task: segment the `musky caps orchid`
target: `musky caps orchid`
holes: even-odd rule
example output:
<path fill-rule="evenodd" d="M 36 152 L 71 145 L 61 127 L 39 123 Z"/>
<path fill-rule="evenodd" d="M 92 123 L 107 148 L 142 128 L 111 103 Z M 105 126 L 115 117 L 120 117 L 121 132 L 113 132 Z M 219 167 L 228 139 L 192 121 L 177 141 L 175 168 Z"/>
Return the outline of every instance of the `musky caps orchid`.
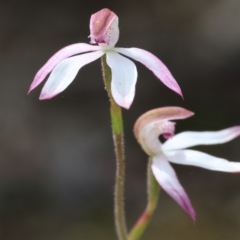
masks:
<path fill-rule="evenodd" d="M 108 65 L 111 69 L 112 73 L 111 89 L 113 98 L 120 106 L 128 109 L 131 105 L 135 94 L 135 88 L 137 77 L 137 70 L 135 64 L 127 58 L 122 56 L 121 54 L 140 62 L 150 70 L 168 87 L 182 96 L 181 89 L 172 75 L 165 65 L 155 56 L 149 52 L 138 48 L 115 48 L 115 44 L 117 43 L 119 37 L 118 18 L 116 14 L 108 9 L 105 8 L 92 15 L 90 21 L 90 38 L 92 44 L 98 44 L 98 46 L 84 43 L 79 43 L 67 46 L 59 51 L 50 58 L 47 62 L 37 73 L 30 87 L 29 92 L 38 86 L 51 71 L 51 73 L 40 94 L 40 100 L 49 99 L 64 91 L 74 79 L 81 67 L 97 59 L 106 54 L 106 60 Z M 77 55 L 77 54 L 84 53 L 86 54 Z"/>
<path fill-rule="evenodd" d="M 169 162 L 185 165 L 197 166 L 211 170 L 227 172 L 240 172 L 240 163 L 236 162 L 229 162 L 228 160 L 212 156 L 199 151 L 189 149 L 185 150 L 185 148 L 201 145 L 221 144 L 229 141 L 240 135 L 240 126 L 231 127 L 220 131 L 206 132 L 185 132 L 174 135 L 175 124 L 169 120 L 178 119 L 184 119 L 193 115 L 193 113 L 185 109 L 178 107 L 165 107 L 149 111 L 138 118 L 134 127 L 134 133 L 139 143 L 147 154 L 152 157 L 152 171 L 158 182 L 161 186 L 195 221 L 196 215 L 189 198 L 185 191 L 179 182 L 175 172 Z M 159 135 L 163 135 L 167 140 L 162 144 L 159 139 Z"/>

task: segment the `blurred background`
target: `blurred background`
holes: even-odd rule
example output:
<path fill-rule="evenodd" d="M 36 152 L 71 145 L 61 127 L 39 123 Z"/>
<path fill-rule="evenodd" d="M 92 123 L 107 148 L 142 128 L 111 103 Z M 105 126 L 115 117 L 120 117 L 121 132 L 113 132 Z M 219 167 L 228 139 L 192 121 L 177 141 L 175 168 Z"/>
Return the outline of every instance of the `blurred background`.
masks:
<path fill-rule="evenodd" d="M 139 75 L 134 103 L 129 111 L 123 110 L 125 126 L 126 147 L 126 208 L 129 229 L 133 224 L 146 205 L 146 171 L 147 157 L 135 140 L 131 130 L 135 121 L 144 111 L 163 106 L 181 106 L 195 112 L 195 116 L 187 120 L 178 122 L 176 131 L 197 130 L 217 130 L 240 124 L 240 2 L 236 0 L 151 0 L 145 1 L 130 0 L 126 1 L 68 0 L 31 1 L 1 0 L 0 7 L 0 240 L 41 240 L 116 239 L 113 221 L 113 193 L 115 164 L 109 114 L 109 102 L 102 82 L 100 61 L 96 61 L 84 67 L 66 91 L 49 101 L 38 101 L 42 85 L 27 96 L 27 92 L 35 74 L 51 55 L 64 46 L 79 42 L 89 42 L 89 23 L 90 15 L 107 6 L 119 16 L 120 26 L 120 38 L 117 46 L 143 48 L 157 55 L 169 68 L 181 87 L 184 95 L 184 100 L 166 87 L 148 70 L 142 64 L 136 63 Z M 190 197 L 197 213 L 196 225 L 169 196 L 162 192 L 156 213 L 143 239 L 186 240 L 195 240 L 209 239 L 214 240 L 239 239 L 240 229 L 240 175 L 208 171 L 200 168 L 173 165 L 179 178 Z M 240 138 L 221 146 L 198 147 L 199 150 L 234 161 L 240 161 Z"/>

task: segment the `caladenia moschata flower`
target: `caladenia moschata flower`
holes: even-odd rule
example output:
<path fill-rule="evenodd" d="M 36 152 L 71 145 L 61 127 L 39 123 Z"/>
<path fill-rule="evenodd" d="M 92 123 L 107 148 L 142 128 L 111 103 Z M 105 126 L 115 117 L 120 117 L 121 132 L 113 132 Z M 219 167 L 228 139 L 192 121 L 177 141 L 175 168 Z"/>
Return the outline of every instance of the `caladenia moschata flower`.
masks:
<path fill-rule="evenodd" d="M 74 79 L 81 68 L 85 65 L 101 57 L 106 53 L 106 61 L 111 70 L 112 75 L 111 86 L 111 92 L 114 99 L 118 105 L 127 109 L 131 106 L 135 93 L 135 88 L 137 77 L 137 70 L 135 64 L 127 58 L 122 56 L 121 54 L 140 62 L 150 70 L 168 87 L 182 96 L 181 89 L 172 75 L 165 65 L 155 56 L 149 52 L 138 48 L 116 48 L 115 45 L 117 42 L 119 37 L 118 16 L 113 12 L 105 8 L 92 15 L 90 21 L 90 38 L 92 44 L 99 44 L 97 45 L 92 45 L 84 43 L 78 43 L 70 45 L 62 49 L 52 56 L 42 68 L 37 73 L 30 87 L 29 92 L 38 86 L 51 71 L 51 73 L 40 94 L 40 100 L 49 99 L 64 91 Z"/>
<path fill-rule="evenodd" d="M 193 115 L 193 113 L 185 109 L 178 107 L 165 107 L 149 111 L 141 116 L 136 122 L 134 128 L 134 133 L 139 143 L 143 149 L 152 159 L 152 171 L 157 181 L 161 186 L 195 221 L 196 214 L 188 196 L 179 181 L 174 170 L 169 163 L 175 163 L 183 165 L 189 165 L 196 166 L 212 170 L 226 172 L 240 172 L 240 163 L 236 162 L 229 162 L 228 160 L 216 157 L 199 151 L 187 149 L 187 148 L 199 145 L 204 145 L 221 144 L 229 141 L 240 135 L 240 126 L 233 127 L 218 131 L 195 132 L 189 131 L 184 132 L 174 135 L 175 123 L 170 121 L 174 119 L 184 119 Z M 161 135 L 167 139 L 164 143 L 160 143 L 159 136 Z"/>

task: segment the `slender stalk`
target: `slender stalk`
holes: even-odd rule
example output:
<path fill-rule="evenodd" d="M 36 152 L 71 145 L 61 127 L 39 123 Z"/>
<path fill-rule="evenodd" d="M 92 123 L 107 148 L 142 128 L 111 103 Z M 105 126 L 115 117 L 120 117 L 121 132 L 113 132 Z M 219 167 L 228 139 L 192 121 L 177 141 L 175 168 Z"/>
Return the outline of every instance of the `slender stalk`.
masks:
<path fill-rule="evenodd" d="M 129 240 L 139 240 L 142 235 L 146 229 L 154 213 L 157 206 L 159 193 L 160 191 L 160 187 L 155 178 L 153 174 L 151 168 L 152 160 L 150 157 L 149 159 L 147 171 L 147 182 L 148 198 L 148 202 L 146 207 L 144 211 L 135 224 L 131 230 L 129 234 Z"/>
<path fill-rule="evenodd" d="M 105 85 L 110 101 L 110 111 L 112 126 L 113 139 L 114 143 L 116 159 L 116 176 L 114 204 L 114 210 L 115 224 L 117 235 L 119 240 L 128 240 L 126 224 L 124 206 L 124 197 L 123 199 L 124 191 L 124 179 L 125 175 L 124 148 L 123 124 L 121 107 L 119 107 L 113 98 L 111 92 L 111 70 L 108 66 L 106 62 L 106 55 L 104 55 L 101 60 L 102 66 L 103 77 Z"/>

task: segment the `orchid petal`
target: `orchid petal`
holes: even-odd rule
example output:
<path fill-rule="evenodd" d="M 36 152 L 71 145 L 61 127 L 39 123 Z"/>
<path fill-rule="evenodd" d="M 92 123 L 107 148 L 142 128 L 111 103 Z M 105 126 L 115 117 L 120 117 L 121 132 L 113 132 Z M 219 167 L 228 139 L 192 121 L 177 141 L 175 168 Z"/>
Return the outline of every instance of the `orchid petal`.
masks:
<path fill-rule="evenodd" d="M 115 48 L 116 51 L 133 59 L 140 62 L 144 65 L 156 75 L 166 86 L 177 93 L 181 96 L 183 96 L 180 88 L 177 82 L 172 75 L 168 69 L 156 56 L 149 52 L 145 50 L 137 48 Z"/>
<path fill-rule="evenodd" d="M 193 150 L 178 150 L 174 151 L 168 151 L 164 152 L 164 154 L 168 159 L 170 162 L 179 164 L 184 165 L 190 165 L 199 167 L 204 168 L 210 170 L 226 172 L 240 172 L 240 163 L 238 162 L 229 162 L 228 160 L 221 158 L 216 157 L 199 151 Z"/>
<path fill-rule="evenodd" d="M 240 135 L 240 126 L 236 126 L 234 127 L 233 127 L 218 131 L 214 131 L 210 132 L 211 131 L 201 132 L 183 132 L 176 135 L 169 139 L 163 144 L 162 148 L 164 151 L 171 150 L 182 149 L 199 145 L 204 145 L 221 144 L 230 141 Z"/>
<path fill-rule="evenodd" d="M 135 65 L 133 62 L 117 53 L 112 51 L 108 51 L 106 54 L 107 58 L 106 59 L 107 63 L 111 69 L 112 74 L 112 78 L 111 87 L 112 95 L 117 104 L 124 108 L 128 109 L 132 103 L 133 100 L 135 95 L 135 87 L 137 79 L 137 70 Z"/>
<path fill-rule="evenodd" d="M 64 60 L 59 63 L 53 70 L 42 90 L 40 97 L 41 100 L 45 99 L 49 99 L 55 96 L 67 88 L 68 86 L 73 80 L 77 74 L 81 67 L 101 57 L 105 52 L 103 51 L 95 51 L 97 52 L 83 54 L 79 56 L 75 56 Z"/>
<path fill-rule="evenodd" d="M 83 43 L 76 43 L 78 44 L 73 44 L 63 48 L 53 55 L 47 62 L 37 73 L 31 85 L 28 93 L 38 86 L 52 70 L 58 63 L 67 58 L 73 55 L 74 55 L 85 52 L 91 51 L 95 51 L 100 49 L 100 47 L 99 46 L 95 46 Z"/>
<path fill-rule="evenodd" d="M 160 155 L 153 157 L 152 169 L 153 173 L 156 178 L 156 179 L 161 186 L 178 204 L 191 216 L 194 221 L 196 217 L 196 215 L 194 209 L 188 196 L 183 188 L 179 182 L 175 172 L 174 170 L 166 159 L 163 155 Z"/>

